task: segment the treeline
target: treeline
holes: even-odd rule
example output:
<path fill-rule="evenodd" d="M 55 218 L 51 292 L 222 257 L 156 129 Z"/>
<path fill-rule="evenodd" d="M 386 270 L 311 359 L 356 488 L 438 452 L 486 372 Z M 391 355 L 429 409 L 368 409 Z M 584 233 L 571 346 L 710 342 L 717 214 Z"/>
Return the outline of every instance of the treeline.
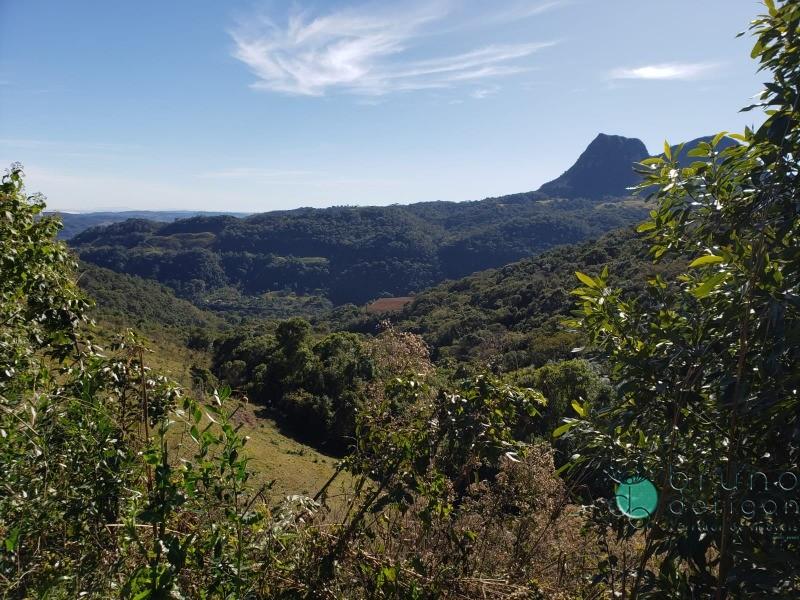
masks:
<path fill-rule="evenodd" d="M 199 211 L 155 211 L 140 210 L 134 211 L 97 212 L 81 213 L 66 213 L 55 211 L 47 211 L 47 216 L 56 216 L 62 221 L 62 227 L 58 235 L 59 239 L 67 240 L 92 227 L 99 227 L 131 219 L 143 219 L 161 222 L 169 222 L 179 219 L 197 216 L 210 216 L 224 214 L 230 214 L 234 216 L 245 216 L 246 213 L 227 213 Z"/>
<path fill-rule="evenodd" d="M 131 220 L 85 231 L 70 241 L 83 260 L 120 272 L 157 280 L 198 304 L 219 289 L 234 288 L 246 297 L 270 291 L 286 291 L 302 296 L 321 296 L 336 304 L 361 303 L 377 297 L 406 295 L 422 290 L 446 278 L 457 278 L 481 269 L 499 266 L 562 244 L 576 243 L 640 219 L 646 214 L 641 201 L 603 202 L 545 199 L 533 193 L 459 204 L 440 202 L 388 207 L 337 207 L 323 210 L 307 209 L 259 214 L 240 219 L 229 216 L 191 218 L 165 224 L 142 220 Z"/>
<path fill-rule="evenodd" d="M 340 455 L 352 451 L 356 438 L 357 417 L 396 375 L 412 373 L 444 389 L 457 387 L 462 380 L 486 373 L 486 365 L 478 362 L 456 364 L 450 361 L 431 362 L 429 348 L 418 335 L 397 330 L 387 322 L 380 323 L 373 335 L 337 331 L 331 333 L 315 332 L 310 323 L 299 317 L 267 326 L 243 327 L 213 340 L 213 377 L 230 385 L 263 408 L 263 415 L 274 418 L 290 435 L 333 454 Z M 529 442 L 538 436 L 545 437 L 572 411 L 570 404 L 577 397 L 593 403 L 612 392 L 599 366 L 583 359 L 570 358 L 562 361 L 553 361 L 541 366 L 530 365 L 496 374 L 500 382 L 522 388 L 540 390 L 541 403 L 537 408 L 542 418 L 530 423 L 520 424 L 514 435 Z"/>

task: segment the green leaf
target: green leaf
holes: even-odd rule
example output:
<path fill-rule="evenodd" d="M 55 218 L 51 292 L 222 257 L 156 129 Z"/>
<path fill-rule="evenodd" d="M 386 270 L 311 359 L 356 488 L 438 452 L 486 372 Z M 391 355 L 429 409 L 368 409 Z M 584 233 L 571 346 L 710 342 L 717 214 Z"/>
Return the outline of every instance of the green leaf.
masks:
<path fill-rule="evenodd" d="M 584 406 L 580 404 L 577 400 L 573 400 L 571 405 L 575 411 L 580 417 L 585 418 L 588 412 Z"/>
<path fill-rule="evenodd" d="M 660 157 L 651 157 L 642 160 L 638 163 L 644 166 L 647 166 L 659 164 L 663 164 L 664 160 Z"/>
<path fill-rule="evenodd" d="M 706 297 L 715 289 L 728 278 L 728 273 L 724 272 L 719 272 L 703 281 L 702 283 L 691 292 L 696 298 L 701 299 Z"/>
<path fill-rule="evenodd" d="M 7 552 L 14 552 L 17 548 L 19 536 L 19 525 L 9 531 L 9 535 L 6 538 L 4 542 Z"/>
<path fill-rule="evenodd" d="M 689 268 L 693 268 L 711 264 L 716 264 L 720 263 L 725 262 L 725 258 L 715 255 L 706 255 L 696 259 L 689 264 Z"/>
<path fill-rule="evenodd" d="M 596 281 L 591 277 L 581 272 L 577 271 L 576 270 L 575 274 L 580 281 L 585 285 L 591 288 L 595 289 L 599 287 Z"/>
<path fill-rule="evenodd" d="M 687 155 L 690 157 L 708 157 L 709 155 L 708 149 L 698 146 L 688 151 Z"/>
<path fill-rule="evenodd" d="M 575 425 L 574 421 L 563 424 L 555 429 L 552 434 L 552 438 L 557 438 L 563 435 L 569 431 Z"/>
<path fill-rule="evenodd" d="M 656 260 L 666 253 L 667 247 L 660 245 L 655 245 L 651 247 L 650 251 L 653 255 Z"/>
<path fill-rule="evenodd" d="M 764 48 L 762 43 L 759 39 L 752 48 L 751 55 L 750 53 L 751 58 L 755 58 L 761 54 L 763 52 Z"/>
<path fill-rule="evenodd" d="M 568 462 L 555 470 L 555 475 L 559 476 L 564 472 L 574 467 L 573 463 Z"/>
<path fill-rule="evenodd" d="M 637 226 L 636 230 L 641 233 L 642 232 L 649 231 L 655 229 L 656 227 L 655 223 L 651 221 L 647 221 Z"/>
<path fill-rule="evenodd" d="M 393 567 L 383 567 L 382 572 L 386 581 L 392 582 L 396 582 L 396 569 Z"/>

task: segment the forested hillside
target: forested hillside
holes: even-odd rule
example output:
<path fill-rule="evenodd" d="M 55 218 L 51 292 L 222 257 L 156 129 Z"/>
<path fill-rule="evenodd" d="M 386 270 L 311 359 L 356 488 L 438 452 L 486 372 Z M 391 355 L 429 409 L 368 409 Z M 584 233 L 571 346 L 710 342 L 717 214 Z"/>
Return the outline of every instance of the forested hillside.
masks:
<path fill-rule="evenodd" d="M 214 314 L 199 309 L 188 301 L 176 297 L 171 290 L 156 282 L 125 274 L 116 272 L 88 263 L 80 263 L 77 281 L 80 287 L 95 303 L 93 310 L 94 316 L 109 321 L 121 322 L 147 330 L 163 328 L 174 328 L 187 331 L 192 328 L 213 330 L 221 325 L 221 319 Z"/>
<path fill-rule="evenodd" d="M 201 211 L 159 211 L 131 210 L 129 211 L 102 211 L 78 213 L 55 211 L 48 211 L 48 215 L 57 216 L 61 221 L 63 226 L 58 235 L 60 239 L 69 239 L 91 227 L 98 227 L 133 219 L 144 219 L 162 222 L 169 222 L 179 219 L 189 218 L 193 216 L 231 214 L 244 217 L 246 213 L 211 212 Z"/>
<path fill-rule="evenodd" d="M 255 215 L 240 220 L 233 217 L 200 217 L 163 224 L 138 219 L 84 232 L 71 240 L 82 259 L 113 270 L 158 280 L 185 297 L 199 299 L 216 290 L 232 285 L 248 295 L 280 290 L 329 298 L 333 303 L 362 302 L 381 296 L 400 296 L 420 291 L 446 278 L 453 278 L 520 259 L 557 245 L 578 242 L 640 219 L 646 214 L 643 203 L 629 200 L 601 203 L 582 200 L 541 199 L 534 195 L 519 195 L 471 203 L 429 203 L 406 206 L 374 207 L 342 207 L 320 210 L 310 209 Z"/>
<path fill-rule="evenodd" d="M 364 332 L 371 332 L 382 319 L 389 319 L 398 327 L 421 335 L 431 348 L 434 359 L 490 363 L 500 370 L 511 370 L 528 365 L 540 366 L 549 361 L 571 358 L 575 347 L 580 345 L 580 337 L 564 328 L 562 322 L 571 312 L 574 300 L 569 291 L 574 287 L 575 271 L 595 272 L 607 266 L 615 276 L 615 282 L 631 294 L 642 294 L 647 278 L 679 267 L 670 263 L 653 265 L 642 242 L 631 227 L 605 235 L 598 240 L 555 248 L 537 256 L 494 269 L 483 271 L 455 281 L 448 281 L 419 294 L 401 311 L 389 314 L 369 314 L 357 307 L 347 306 L 334 310 L 328 318 L 332 327 Z"/>

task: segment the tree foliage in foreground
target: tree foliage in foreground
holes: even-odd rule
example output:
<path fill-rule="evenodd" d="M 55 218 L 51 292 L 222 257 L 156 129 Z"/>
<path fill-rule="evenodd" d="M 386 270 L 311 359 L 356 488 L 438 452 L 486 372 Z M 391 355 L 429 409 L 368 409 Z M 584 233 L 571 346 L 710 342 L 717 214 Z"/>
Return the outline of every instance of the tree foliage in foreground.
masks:
<path fill-rule="evenodd" d="M 177 386 L 146 368 L 144 346 L 134 337 L 123 337 L 110 355 L 103 354 L 85 333 L 87 303 L 75 286 L 75 262 L 64 245 L 55 241 L 59 222 L 39 216 L 44 206 L 43 198 L 25 194 L 20 166 L 14 165 L 3 179 L 0 195 L 0 238 L 3 273 L 0 306 L 2 317 L 0 400 L 0 590 L 5 598 L 61 598 L 90 597 L 173 598 L 179 589 L 191 597 L 227 597 L 244 589 L 244 524 L 259 521 L 248 512 L 257 496 L 245 490 L 247 460 L 240 453 L 243 444 L 220 400 L 205 407 L 182 396 Z M 188 443 L 176 448 L 175 436 L 183 423 Z"/>
<path fill-rule="evenodd" d="M 798 194 L 798 157 L 800 153 L 800 69 L 800 3 L 766 1 L 767 13 L 751 24 L 756 40 L 752 55 L 772 77 L 756 106 L 765 110 L 767 118 L 759 129 L 734 136 L 742 145 L 717 151 L 721 135 L 689 153 L 697 161 L 681 168 L 667 145 L 664 156 L 643 161 L 644 187 L 655 186 L 656 208 L 640 228 L 656 261 L 669 256 L 690 256 L 686 269 L 673 280 L 654 276 L 643 299 L 627 299 L 610 285 L 607 269 L 595 277 L 578 273 L 582 286 L 575 291 L 580 301 L 576 322 L 610 361 L 619 394 L 616 402 L 567 423 L 559 433 L 569 429 L 582 449 L 573 466 L 576 473 L 609 474 L 618 481 L 627 476 L 643 476 L 655 482 L 662 496 L 644 531 L 645 548 L 639 561 L 626 570 L 611 562 L 599 577 L 618 584 L 629 597 L 796 598 L 800 592 L 798 477 L 800 359 L 800 198 Z M 637 527 L 607 510 L 596 512 L 599 527 L 613 526 L 622 539 L 637 536 Z"/>

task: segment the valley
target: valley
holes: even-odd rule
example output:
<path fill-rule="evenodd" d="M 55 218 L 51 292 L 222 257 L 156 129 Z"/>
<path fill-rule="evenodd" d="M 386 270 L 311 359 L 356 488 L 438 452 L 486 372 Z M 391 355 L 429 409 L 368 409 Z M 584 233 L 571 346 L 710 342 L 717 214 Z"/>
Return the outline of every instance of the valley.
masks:
<path fill-rule="evenodd" d="M 800 470 L 800 58 L 800 2 L 767 0 L 749 24 L 749 60 L 716 31 L 750 15 L 734 4 L 685 6 L 639 4 L 631 10 L 574 2 L 422 3 L 240 3 L 194 4 L 190 15 L 169 3 L 135 15 L 129 7 L 12 3 L 0 11 L 5 43 L 0 54 L 0 107 L 16 117 L 0 140 L 0 151 L 17 153 L 0 182 L 0 597 L 12 600 L 361 600 L 528 600 L 793 599 L 800 597 L 797 475 Z M 736 132 L 714 132 L 747 67 L 769 81 L 732 122 Z M 560 173 L 534 190 L 458 202 L 442 200 L 524 188 Z M 173 210 L 90 211 L 91 206 L 177 207 Z M 663 129 L 690 138 L 651 145 Z M 602 127 L 643 136 L 588 134 Z"/>

